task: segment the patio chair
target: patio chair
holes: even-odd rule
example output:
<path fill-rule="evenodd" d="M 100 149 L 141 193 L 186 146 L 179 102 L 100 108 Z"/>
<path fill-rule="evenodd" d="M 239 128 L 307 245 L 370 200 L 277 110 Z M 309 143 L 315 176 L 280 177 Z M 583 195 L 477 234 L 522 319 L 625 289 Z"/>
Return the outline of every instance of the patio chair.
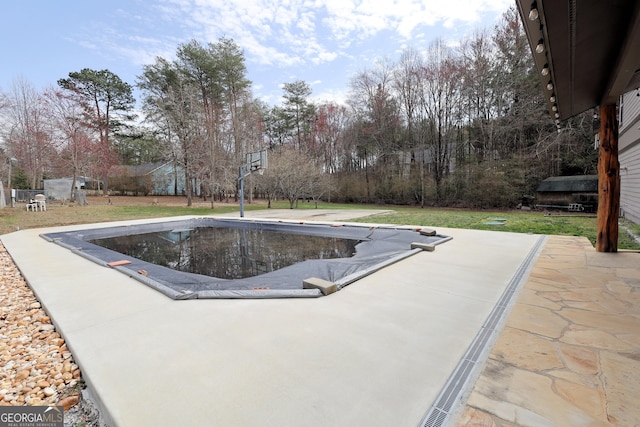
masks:
<path fill-rule="evenodd" d="M 29 202 L 26 203 L 26 207 L 27 211 L 36 211 L 38 206 L 35 200 L 34 199 L 30 199 Z"/>

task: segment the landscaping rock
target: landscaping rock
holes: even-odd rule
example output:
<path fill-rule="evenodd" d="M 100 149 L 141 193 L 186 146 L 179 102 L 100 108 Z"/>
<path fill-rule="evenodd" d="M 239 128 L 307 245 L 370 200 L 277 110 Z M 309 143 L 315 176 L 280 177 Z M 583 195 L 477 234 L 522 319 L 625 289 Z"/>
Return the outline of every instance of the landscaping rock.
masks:
<path fill-rule="evenodd" d="M 49 317 L 31 290 L 1 243 L 0 244 L 0 405 L 62 405 L 66 411 L 73 409 L 73 414 L 69 412 L 69 419 L 76 420 L 69 424 L 65 412 L 65 425 L 75 425 L 79 422 L 86 426 L 99 425 L 95 408 L 90 407 L 91 416 L 83 415 L 83 409 L 73 408 L 78 404 L 82 381 L 82 374 L 67 347 L 64 340 L 56 330 Z"/>

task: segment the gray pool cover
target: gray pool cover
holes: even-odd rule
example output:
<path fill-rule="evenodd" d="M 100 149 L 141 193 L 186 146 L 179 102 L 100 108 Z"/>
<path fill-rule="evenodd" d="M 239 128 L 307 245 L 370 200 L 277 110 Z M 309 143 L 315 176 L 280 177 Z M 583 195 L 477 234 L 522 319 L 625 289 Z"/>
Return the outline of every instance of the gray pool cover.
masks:
<path fill-rule="evenodd" d="M 303 289 L 303 280 L 311 278 L 317 278 L 336 284 L 338 289 L 401 259 L 421 251 L 418 247 L 431 247 L 446 242 L 450 237 L 414 227 L 371 226 L 348 224 L 327 224 L 272 221 L 205 218 L 195 218 L 185 220 L 92 229 L 42 234 L 43 238 L 67 248 L 80 255 L 108 268 L 113 268 L 175 299 L 218 298 L 256 298 L 317 297 L 323 295 L 319 289 Z M 356 247 L 356 254 L 349 258 L 307 260 L 273 271 L 252 277 L 231 280 L 184 272 L 151 263 L 93 244 L 91 240 L 127 235 L 176 230 L 194 229 L 203 227 L 231 228 L 268 231 L 357 240 L 361 241 Z"/>

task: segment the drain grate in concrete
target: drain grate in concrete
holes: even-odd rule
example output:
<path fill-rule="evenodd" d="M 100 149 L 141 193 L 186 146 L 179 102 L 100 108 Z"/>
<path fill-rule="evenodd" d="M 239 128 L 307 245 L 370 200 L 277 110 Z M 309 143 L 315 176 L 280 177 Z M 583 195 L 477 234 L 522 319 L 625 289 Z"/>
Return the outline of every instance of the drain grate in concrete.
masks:
<path fill-rule="evenodd" d="M 546 240 L 546 236 L 541 236 L 521 264 L 487 319 L 476 336 L 433 404 L 420 423 L 420 427 L 439 427 L 444 426 L 456 405 L 460 400 L 467 384 L 478 362 L 485 352 L 493 334 L 498 331 L 507 309 L 526 274 Z"/>

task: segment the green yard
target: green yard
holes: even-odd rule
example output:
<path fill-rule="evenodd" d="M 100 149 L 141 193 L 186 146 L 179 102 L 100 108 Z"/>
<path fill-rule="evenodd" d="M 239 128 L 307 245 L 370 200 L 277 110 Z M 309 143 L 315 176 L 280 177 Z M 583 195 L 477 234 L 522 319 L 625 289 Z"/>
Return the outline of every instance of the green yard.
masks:
<path fill-rule="evenodd" d="M 550 213 L 527 211 L 476 211 L 457 209 L 443 209 L 394 206 L 359 205 L 319 203 L 318 209 L 354 209 L 389 210 L 393 213 L 364 218 L 359 222 L 369 222 L 416 225 L 436 227 L 458 228 L 555 235 L 585 236 L 595 245 L 596 233 L 596 219 L 594 215 L 569 214 L 558 212 Z M 97 197 L 89 199 L 89 206 L 49 205 L 47 212 L 28 212 L 21 206 L 14 208 L 5 208 L 0 210 L 0 235 L 20 229 L 76 224 L 186 215 L 211 215 L 240 211 L 237 204 L 216 203 L 213 210 L 208 202 L 195 201 L 194 206 L 186 208 L 186 198 L 157 198 L 157 204 L 151 197 L 118 197 L 109 199 Z M 627 231 L 627 228 L 636 234 L 640 234 L 640 226 L 621 220 L 619 235 L 619 249 L 640 250 L 640 246 Z M 252 204 L 245 204 L 245 211 L 268 208 L 263 200 Z M 315 209 L 315 203 L 300 201 L 296 209 Z M 289 209 L 289 204 L 285 201 L 271 203 L 273 209 Z"/>

